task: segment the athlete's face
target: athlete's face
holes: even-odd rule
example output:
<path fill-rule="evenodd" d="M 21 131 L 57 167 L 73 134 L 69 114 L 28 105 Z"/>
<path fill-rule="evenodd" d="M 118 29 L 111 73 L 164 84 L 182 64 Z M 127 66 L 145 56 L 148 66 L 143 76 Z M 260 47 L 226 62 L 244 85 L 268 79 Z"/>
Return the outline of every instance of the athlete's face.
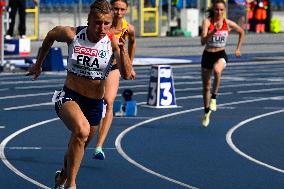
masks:
<path fill-rule="evenodd" d="M 226 9 L 225 5 L 222 3 L 217 3 L 214 8 L 214 13 L 216 18 L 223 18 L 225 13 Z"/>
<path fill-rule="evenodd" d="M 128 6 L 127 5 L 125 2 L 121 1 L 116 1 L 112 6 L 114 10 L 114 16 L 117 18 L 123 18 L 125 15 L 127 11 Z"/>
<path fill-rule="evenodd" d="M 107 14 L 97 13 L 93 13 L 95 14 L 90 15 L 88 19 L 88 27 L 90 32 L 91 30 L 90 34 L 93 38 L 97 38 L 101 39 L 105 36 L 108 31 L 109 33 L 112 23 L 113 17 L 111 13 Z"/>

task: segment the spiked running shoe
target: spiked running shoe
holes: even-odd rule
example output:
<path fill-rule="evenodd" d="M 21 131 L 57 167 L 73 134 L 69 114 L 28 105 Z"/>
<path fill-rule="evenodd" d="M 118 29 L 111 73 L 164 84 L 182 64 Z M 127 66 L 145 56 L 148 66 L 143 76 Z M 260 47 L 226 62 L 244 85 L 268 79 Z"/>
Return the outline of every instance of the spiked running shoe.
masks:
<path fill-rule="evenodd" d="M 60 185 L 57 184 L 60 177 L 62 173 L 62 170 L 58 170 L 57 172 L 56 170 L 55 177 L 55 184 L 54 189 L 64 189 L 64 184 Z"/>
<path fill-rule="evenodd" d="M 216 99 L 211 99 L 210 102 L 210 110 L 215 111 L 217 110 L 217 104 Z"/>
<path fill-rule="evenodd" d="M 93 159 L 104 160 L 105 159 L 105 155 L 101 147 L 96 147 L 93 155 Z"/>
<path fill-rule="evenodd" d="M 210 121 L 210 115 L 212 111 L 210 110 L 207 114 L 206 112 L 202 118 L 202 124 L 205 128 L 206 127 L 209 125 Z"/>

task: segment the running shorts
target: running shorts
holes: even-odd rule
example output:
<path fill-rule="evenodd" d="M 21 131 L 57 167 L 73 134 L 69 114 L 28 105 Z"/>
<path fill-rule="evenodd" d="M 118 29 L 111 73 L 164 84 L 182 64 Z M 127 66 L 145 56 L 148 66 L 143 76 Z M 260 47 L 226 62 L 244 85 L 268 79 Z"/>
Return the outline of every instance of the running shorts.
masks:
<path fill-rule="evenodd" d="M 223 50 L 216 52 L 209 52 L 205 50 L 203 52 L 201 63 L 202 68 L 211 69 L 213 69 L 214 64 L 220 59 L 223 58 L 225 61 L 225 65 L 227 61 L 228 63 L 228 58 L 226 53 L 225 50 Z"/>
<path fill-rule="evenodd" d="M 55 91 L 52 101 L 55 102 L 55 109 L 58 116 L 59 116 L 59 111 L 65 102 L 71 101 L 75 101 L 78 104 L 86 118 L 91 126 L 95 126 L 99 124 L 102 118 L 103 106 L 103 99 L 91 99 L 80 94 L 64 86 L 62 90 L 60 91 Z"/>

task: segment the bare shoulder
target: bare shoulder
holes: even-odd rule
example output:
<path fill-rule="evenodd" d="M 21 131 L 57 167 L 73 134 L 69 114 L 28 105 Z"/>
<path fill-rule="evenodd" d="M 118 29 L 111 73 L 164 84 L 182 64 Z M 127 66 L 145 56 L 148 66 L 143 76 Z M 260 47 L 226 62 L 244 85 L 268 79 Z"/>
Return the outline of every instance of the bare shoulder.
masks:
<path fill-rule="evenodd" d="M 128 23 L 128 31 L 130 35 L 136 34 L 135 33 L 135 27 L 131 24 Z"/>
<path fill-rule="evenodd" d="M 54 27 L 51 31 L 51 35 L 54 36 L 55 40 L 59 42 L 65 42 L 70 43 L 74 38 L 76 34 L 76 28 L 68 26 L 58 26 Z"/>
<path fill-rule="evenodd" d="M 204 28 L 208 28 L 210 24 L 210 19 L 208 18 L 204 18 L 202 21 L 202 27 Z"/>
<path fill-rule="evenodd" d="M 243 29 L 235 22 L 229 19 L 226 19 L 227 24 L 230 30 L 233 29 L 239 32 Z"/>
<path fill-rule="evenodd" d="M 73 38 L 76 34 L 76 28 L 74 27 L 67 26 L 63 26 L 63 28 L 62 28 L 64 32 L 66 35 L 67 36 Z"/>
<path fill-rule="evenodd" d="M 229 19 L 226 19 L 226 22 L 229 27 L 234 28 L 235 28 L 237 24 L 233 21 Z"/>
<path fill-rule="evenodd" d="M 203 24 L 210 24 L 210 19 L 208 18 L 204 18 L 202 21 Z"/>

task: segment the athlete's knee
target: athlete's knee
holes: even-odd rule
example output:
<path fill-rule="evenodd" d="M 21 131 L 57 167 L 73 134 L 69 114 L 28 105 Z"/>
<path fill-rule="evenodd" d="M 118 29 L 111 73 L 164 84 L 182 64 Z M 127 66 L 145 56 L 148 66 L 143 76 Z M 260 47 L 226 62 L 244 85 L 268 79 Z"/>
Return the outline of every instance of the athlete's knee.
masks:
<path fill-rule="evenodd" d="M 214 72 L 215 77 L 218 76 L 216 77 L 220 77 L 222 73 L 222 70 L 221 69 L 218 69 L 214 70 Z"/>
<path fill-rule="evenodd" d="M 208 92 L 206 91 L 210 91 L 210 85 L 204 85 L 203 87 L 203 91 Z"/>
<path fill-rule="evenodd" d="M 211 83 L 210 79 L 204 79 L 202 84 L 203 88 L 203 90 L 210 90 Z"/>
<path fill-rule="evenodd" d="M 112 111 L 113 109 L 113 107 L 114 101 L 112 100 L 105 99 L 106 109 L 108 111 Z"/>
<path fill-rule="evenodd" d="M 83 122 L 82 123 L 77 125 L 77 127 L 74 131 L 73 134 L 78 141 L 83 143 L 87 143 L 86 142 L 88 139 L 90 132 L 90 125 Z"/>

